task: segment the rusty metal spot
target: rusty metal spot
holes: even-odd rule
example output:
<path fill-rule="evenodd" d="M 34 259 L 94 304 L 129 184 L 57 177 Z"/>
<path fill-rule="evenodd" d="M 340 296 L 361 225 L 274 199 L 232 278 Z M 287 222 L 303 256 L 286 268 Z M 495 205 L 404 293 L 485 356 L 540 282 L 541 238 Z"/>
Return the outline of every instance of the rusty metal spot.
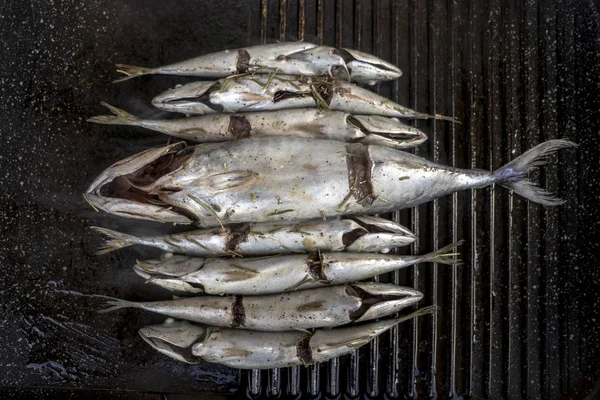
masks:
<path fill-rule="evenodd" d="M 231 238 L 227 241 L 226 248 L 228 250 L 235 251 L 240 243 L 244 242 L 247 238 L 248 234 L 250 231 L 250 226 L 247 224 L 235 224 L 230 226 L 230 232 Z"/>
<path fill-rule="evenodd" d="M 314 364 L 314 361 L 312 355 L 312 350 L 310 346 L 310 342 L 311 336 L 308 336 L 298 341 L 296 348 L 297 356 L 304 365 Z"/>
<path fill-rule="evenodd" d="M 244 326 L 246 318 L 245 309 L 243 303 L 243 296 L 235 296 L 234 304 L 232 308 L 233 314 L 233 318 L 232 322 L 230 326 L 233 328 L 238 328 L 236 327 Z"/>

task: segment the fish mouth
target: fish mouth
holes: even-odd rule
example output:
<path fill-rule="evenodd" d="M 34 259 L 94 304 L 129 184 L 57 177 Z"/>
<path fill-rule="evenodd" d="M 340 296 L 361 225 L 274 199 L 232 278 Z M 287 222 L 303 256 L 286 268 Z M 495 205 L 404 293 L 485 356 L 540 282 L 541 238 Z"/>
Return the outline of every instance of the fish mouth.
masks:
<path fill-rule="evenodd" d="M 192 155 L 194 148 L 186 146 L 184 141 L 159 148 L 150 149 L 134 155 L 111 166 L 101 173 L 89 187 L 84 197 L 94 208 L 131 218 L 163 222 L 170 222 L 186 224 L 193 222 L 193 218 L 184 210 L 173 207 L 162 200 L 161 195 L 181 190 L 175 187 L 170 187 L 158 183 L 162 178 L 182 168 Z"/>
<path fill-rule="evenodd" d="M 418 129 L 400 122 L 398 119 L 371 115 L 347 116 L 347 124 L 355 127 L 367 136 L 358 140 L 361 144 L 368 144 L 383 145 L 387 147 L 402 148 L 414 147 L 425 142 L 428 138 L 426 134 Z"/>
<path fill-rule="evenodd" d="M 363 251 L 366 249 L 356 248 L 364 246 L 369 247 L 368 245 L 372 240 L 380 247 L 392 247 L 409 244 L 415 241 L 416 237 L 410 230 L 399 224 L 390 221 L 386 221 L 367 216 L 344 217 L 353 221 L 361 227 L 357 228 L 343 234 L 342 241 L 347 251 Z M 380 243 L 389 238 L 390 243 Z"/>
<path fill-rule="evenodd" d="M 361 299 L 362 303 L 361 307 L 350 315 L 351 319 L 355 322 L 359 322 L 383 317 L 400 311 L 405 308 L 416 304 L 423 298 L 423 294 L 415 289 L 387 284 L 369 283 L 350 284 L 347 289 L 349 294 L 355 295 Z"/>
<path fill-rule="evenodd" d="M 374 133 L 368 140 L 364 140 L 360 143 L 369 144 L 381 145 L 398 149 L 415 147 L 427 141 L 428 137 L 422 132 L 411 133 L 405 132 L 407 133 L 400 133 L 396 134 L 388 133 Z"/>
<path fill-rule="evenodd" d="M 400 224 L 395 222 L 383 219 L 376 217 L 366 216 L 358 216 L 348 217 L 369 231 L 369 233 L 387 233 L 401 235 L 407 238 L 411 239 L 416 240 L 416 235 L 407 228 Z"/>
<path fill-rule="evenodd" d="M 402 71 L 396 66 L 370 54 L 364 53 L 360 51 L 351 49 L 343 48 L 345 49 L 336 49 L 335 53 L 343 59 L 351 72 L 355 69 L 363 70 L 365 69 L 375 71 L 386 79 L 389 80 L 393 80 L 398 78 L 402 75 Z"/>
<path fill-rule="evenodd" d="M 140 333 L 140 335 L 144 341 L 145 341 L 152 347 L 161 353 L 190 364 L 196 364 L 200 362 L 202 358 L 195 356 L 192 352 L 192 346 L 184 348 L 174 345 L 165 340 L 158 338 L 148 337 Z"/>
<path fill-rule="evenodd" d="M 169 317 L 162 325 L 152 325 L 141 328 L 138 332 L 142 339 L 155 349 L 160 352 L 181 361 L 192 364 L 200 362 L 201 358 L 194 355 L 192 351 L 192 346 L 198 342 L 204 341 L 208 334 L 208 330 L 203 326 L 190 323 L 186 321 L 177 321 Z"/>

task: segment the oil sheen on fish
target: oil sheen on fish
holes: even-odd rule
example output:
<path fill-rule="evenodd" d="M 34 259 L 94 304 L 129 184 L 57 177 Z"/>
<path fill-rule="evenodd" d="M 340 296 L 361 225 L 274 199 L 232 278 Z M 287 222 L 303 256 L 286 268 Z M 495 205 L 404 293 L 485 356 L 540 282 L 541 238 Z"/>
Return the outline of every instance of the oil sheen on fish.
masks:
<path fill-rule="evenodd" d="M 385 147 L 343 143 L 335 141 L 293 138 L 269 137 L 193 146 L 178 143 L 145 151 L 121 161 L 106 169 L 89 187 L 85 197 L 96 208 L 117 215 L 139 219 L 214 227 L 235 223 L 265 222 L 322 218 L 353 214 L 382 213 L 415 206 L 460 190 L 482 188 L 494 184 L 506 187 L 528 199 L 544 205 L 557 205 L 563 202 L 527 180 L 527 172 L 541 165 L 546 157 L 560 149 L 576 146 L 568 140 L 551 140 L 538 145 L 494 172 L 460 169 L 438 164 L 409 153 Z"/>

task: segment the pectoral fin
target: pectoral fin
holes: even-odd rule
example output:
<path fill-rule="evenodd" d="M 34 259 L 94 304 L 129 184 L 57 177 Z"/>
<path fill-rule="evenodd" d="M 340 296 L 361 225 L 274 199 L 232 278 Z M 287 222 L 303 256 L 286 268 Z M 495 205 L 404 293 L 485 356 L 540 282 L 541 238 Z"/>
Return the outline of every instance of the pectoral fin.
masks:
<path fill-rule="evenodd" d="M 252 354 L 252 352 L 248 350 L 243 349 L 231 348 L 225 348 L 221 350 L 221 354 L 219 354 L 223 357 L 246 357 Z"/>
<path fill-rule="evenodd" d="M 313 301 L 315 302 L 310 302 L 305 304 L 298 307 L 298 311 L 300 312 L 307 311 L 320 311 L 325 309 L 324 306 L 324 302 L 322 301 Z"/>
<path fill-rule="evenodd" d="M 246 280 L 254 278 L 257 274 L 249 271 L 228 271 L 223 273 L 223 281 L 226 282 L 237 282 Z"/>
<path fill-rule="evenodd" d="M 216 194 L 224 192 L 232 192 L 250 189 L 258 182 L 260 178 L 259 174 L 251 171 L 232 170 L 230 171 L 216 173 L 204 176 L 190 183 L 188 187 L 192 187 L 201 189 L 203 193 L 207 193 Z"/>

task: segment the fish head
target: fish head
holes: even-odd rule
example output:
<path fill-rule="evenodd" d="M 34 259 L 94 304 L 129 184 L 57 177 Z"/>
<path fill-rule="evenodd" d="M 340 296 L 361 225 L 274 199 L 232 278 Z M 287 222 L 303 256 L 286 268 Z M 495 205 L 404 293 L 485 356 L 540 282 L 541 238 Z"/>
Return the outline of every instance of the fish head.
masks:
<path fill-rule="evenodd" d="M 353 216 L 351 219 L 359 224 L 364 230 L 358 232 L 359 237 L 346 246 L 346 251 L 353 252 L 377 252 L 388 253 L 392 248 L 401 247 L 413 243 L 416 239 L 415 235 L 405 227 L 392 221 L 377 217 L 367 216 Z"/>
<path fill-rule="evenodd" d="M 177 191 L 181 188 L 165 186 L 166 178 L 182 168 L 194 152 L 195 147 L 187 147 L 184 141 L 157 148 L 149 149 L 117 162 L 102 172 L 91 184 L 83 197 L 97 210 L 102 210 L 112 214 L 135 219 L 178 224 L 189 224 L 194 221 L 181 210 L 175 210 L 169 205 L 160 200 L 160 195 L 165 191 Z"/>
<path fill-rule="evenodd" d="M 350 73 L 350 81 L 372 85 L 380 81 L 384 81 L 397 79 L 402 75 L 402 71 L 396 66 L 382 59 L 360 51 L 345 48 L 337 51 L 342 56 L 346 62 L 347 68 Z"/>
<path fill-rule="evenodd" d="M 187 160 L 193 151 L 193 147 L 187 147 L 183 141 L 165 146 L 146 150 L 118 162 L 103 171 L 91 184 L 83 197 L 97 210 L 102 210 L 112 214 L 135 219 L 182 224 L 189 224 L 193 221 L 185 215 L 175 211 L 167 204 L 161 202 L 155 193 L 157 181 L 162 177 L 181 168 L 182 164 Z"/>
<path fill-rule="evenodd" d="M 403 123 L 396 118 L 385 117 L 374 115 L 357 115 L 348 117 L 348 123 L 359 128 L 366 136 L 359 143 L 369 145 L 377 145 L 399 149 L 415 147 L 423 143 L 427 140 L 427 135 L 419 129 Z"/>
<path fill-rule="evenodd" d="M 341 55 L 339 50 L 328 46 L 316 46 L 308 50 L 291 55 L 286 57 L 286 64 L 293 63 L 302 63 L 305 71 L 299 70 L 295 73 L 317 76 L 327 75 L 331 78 L 341 80 L 350 80 L 350 74 L 347 68 L 345 58 Z"/>
<path fill-rule="evenodd" d="M 153 98 L 152 103 L 155 107 L 166 111 L 190 114 L 209 114 L 223 111 L 221 107 L 217 104 L 211 104 L 210 99 L 211 93 L 221 88 L 221 83 L 218 81 L 199 81 L 183 85 L 179 85 L 173 89 L 168 90 Z"/>
<path fill-rule="evenodd" d="M 193 324 L 187 321 L 179 321 L 172 318 L 167 318 L 163 324 L 157 325 L 152 325 L 141 328 L 138 333 L 148 344 L 158 351 L 180 361 L 192 364 L 196 364 L 200 362 L 202 358 L 195 356 L 192 352 L 192 346 L 199 341 L 203 341 L 207 335 L 207 328 L 201 325 Z"/>
<path fill-rule="evenodd" d="M 199 271 L 203 268 L 205 260 L 204 258 L 181 255 L 174 255 L 166 253 L 158 260 L 137 261 L 133 268 L 136 273 L 147 281 L 171 291 L 190 293 L 196 294 L 204 292 L 203 288 L 199 285 L 187 281 L 193 274 Z"/>
<path fill-rule="evenodd" d="M 363 301 L 363 307 L 359 310 L 359 314 L 353 316 L 353 322 L 361 322 L 381 318 L 398 312 L 405 308 L 416 304 L 423 298 L 423 294 L 415 289 L 407 287 L 398 286 L 391 284 L 368 282 L 352 284 L 350 286 Z M 367 306 L 365 310 L 364 304 Z"/>

